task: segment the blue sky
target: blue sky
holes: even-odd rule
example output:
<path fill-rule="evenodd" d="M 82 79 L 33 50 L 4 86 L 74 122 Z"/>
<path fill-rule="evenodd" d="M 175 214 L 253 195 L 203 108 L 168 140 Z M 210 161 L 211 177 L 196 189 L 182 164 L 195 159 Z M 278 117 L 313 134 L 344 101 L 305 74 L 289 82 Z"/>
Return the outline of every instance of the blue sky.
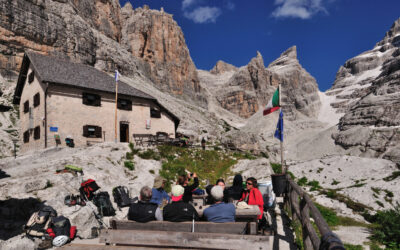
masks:
<path fill-rule="evenodd" d="M 365 51 L 373 48 L 376 43 L 382 39 L 395 20 L 400 17 L 400 0 L 254 0 L 120 0 L 121 6 L 130 1 L 134 8 L 140 7 L 146 4 L 155 10 L 163 7 L 166 12 L 173 14 L 174 18 L 182 29 L 192 58 L 197 68 L 210 70 L 219 59 L 239 67 L 245 65 L 256 55 L 256 51 L 260 51 L 263 56 L 265 66 L 280 56 L 280 54 L 293 45 L 297 46 L 298 58 L 303 67 L 317 80 L 320 90 L 324 91 L 331 87 L 338 69 L 347 60 Z"/>

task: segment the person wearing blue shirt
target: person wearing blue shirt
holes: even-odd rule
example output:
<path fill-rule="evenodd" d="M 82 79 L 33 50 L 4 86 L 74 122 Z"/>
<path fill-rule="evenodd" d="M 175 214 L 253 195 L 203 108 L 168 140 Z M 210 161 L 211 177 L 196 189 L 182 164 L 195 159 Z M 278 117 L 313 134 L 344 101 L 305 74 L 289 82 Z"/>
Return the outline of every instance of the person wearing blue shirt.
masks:
<path fill-rule="evenodd" d="M 212 205 L 204 210 L 203 215 L 207 221 L 220 223 L 225 222 L 235 222 L 235 213 L 236 215 L 235 207 L 233 203 L 224 203 L 223 200 L 224 194 L 223 189 L 221 186 L 215 185 L 211 190 L 211 195 L 215 201 L 215 204 Z"/>
<path fill-rule="evenodd" d="M 154 181 L 154 184 L 152 190 L 152 197 L 150 201 L 152 203 L 154 203 L 160 206 L 165 206 L 166 204 L 170 202 L 170 198 L 168 194 L 166 193 L 164 189 L 166 181 L 167 180 L 160 176 L 157 176 Z"/>

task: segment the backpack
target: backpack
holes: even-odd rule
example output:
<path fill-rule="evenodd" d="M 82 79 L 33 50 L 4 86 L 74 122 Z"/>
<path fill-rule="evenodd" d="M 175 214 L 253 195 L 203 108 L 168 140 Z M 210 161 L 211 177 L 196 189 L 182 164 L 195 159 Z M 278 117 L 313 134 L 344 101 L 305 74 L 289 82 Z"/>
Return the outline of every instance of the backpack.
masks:
<path fill-rule="evenodd" d="M 71 225 L 70 220 L 67 218 L 63 216 L 57 216 L 59 217 L 52 218 L 50 226 L 53 231 L 55 235 L 55 237 L 58 236 L 64 235 L 70 237 Z"/>
<path fill-rule="evenodd" d="M 108 192 L 100 192 L 94 196 L 93 203 L 97 206 L 99 214 L 103 216 L 114 216 L 115 214 L 115 210 L 112 205 Z"/>
<path fill-rule="evenodd" d="M 46 230 L 49 226 L 50 222 L 50 217 L 54 217 L 57 216 L 57 212 L 50 206 L 44 206 L 38 211 L 33 213 L 28 221 L 24 226 L 25 233 L 29 236 L 33 236 L 40 237 L 45 235 Z"/>
<path fill-rule="evenodd" d="M 93 179 L 89 179 L 82 183 L 81 182 L 81 186 L 79 189 L 80 192 L 82 197 L 85 199 L 92 200 L 94 196 L 94 194 L 93 193 L 99 189 L 101 188 L 97 185 L 97 184 Z"/>
<path fill-rule="evenodd" d="M 118 206 L 119 208 L 128 206 L 131 204 L 131 200 L 129 194 L 129 190 L 124 186 L 117 186 L 119 187 L 115 187 L 112 192 L 115 204 L 116 202 Z"/>

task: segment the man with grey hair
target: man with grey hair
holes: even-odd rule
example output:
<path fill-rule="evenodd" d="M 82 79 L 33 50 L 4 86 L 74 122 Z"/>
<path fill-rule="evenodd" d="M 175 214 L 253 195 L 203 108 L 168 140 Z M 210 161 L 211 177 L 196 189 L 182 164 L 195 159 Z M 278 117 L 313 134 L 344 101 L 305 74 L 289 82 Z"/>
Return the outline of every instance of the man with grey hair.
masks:
<path fill-rule="evenodd" d="M 136 203 L 132 203 L 129 209 L 128 215 L 128 219 L 131 220 L 139 222 L 146 222 L 154 220 L 162 221 L 163 219 L 161 210 L 159 209 L 157 204 L 151 203 L 150 202 L 152 195 L 152 190 L 149 186 L 145 186 L 141 188 L 140 193 L 140 200 Z"/>
<path fill-rule="evenodd" d="M 215 201 L 215 204 L 212 205 L 204 210 L 203 215 L 206 219 L 207 221 L 214 222 L 234 222 L 235 220 L 235 206 L 231 203 L 225 203 L 223 202 L 224 194 L 223 189 L 221 186 L 217 185 L 211 189 L 211 195 Z"/>

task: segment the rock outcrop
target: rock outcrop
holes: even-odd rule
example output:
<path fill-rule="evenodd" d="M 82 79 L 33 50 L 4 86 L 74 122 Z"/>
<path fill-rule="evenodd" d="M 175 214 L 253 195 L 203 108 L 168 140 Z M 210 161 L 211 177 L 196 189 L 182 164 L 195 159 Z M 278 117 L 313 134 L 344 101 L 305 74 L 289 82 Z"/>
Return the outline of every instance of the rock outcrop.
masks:
<path fill-rule="evenodd" d="M 364 53 L 348 61 L 339 71 L 340 75 L 340 79 L 336 81 L 330 92 L 338 90 L 343 92 L 336 93 L 337 98 L 348 99 L 344 106 L 345 114 L 341 119 L 339 126 L 340 132 L 334 135 L 336 142 L 346 148 L 356 147 L 364 154 L 374 157 L 384 157 L 393 160 L 399 164 L 398 158 L 390 154 L 386 155 L 386 152 L 392 152 L 400 142 L 400 19 L 398 19 L 387 33 L 383 40 L 376 45 L 373 50 Z M 366 73 L 372 71 L 377 72 L 368 78 L 363 77 Z M 362 85 L 368 86 L 360 89 Z M 348 95 L 343 95 L 344 91 Z"/>
<path fill-rule="evenodd" d="M 296 46 L 293 46 L 283 53 L 282 53 L 280 57 L 269 65 L 267 69 L 277 75 L 278 75 L 278 83 L 281 84 L 282 95 L 281 99 L 285 115 L 288 119 L 295 120 L 297 117 L 297 111 L 308 117 L 317 118 L 321 104 L 318 92 L 318 86 L 315 79 L 301 66 L 297 58 L 297 51 Z"/>
<path fill-rule="evenodd" d="M 244 118 L 248 118 L 254 114 L 261 108 L 266 105 L 278 85 L 281 84 L 282 90 L 282 101 L 285 114 L 288 119 L 295 120 L 298 112 L 310 117 L 317 117 L 320 107 L 320 103 L 317 84 L 314 78 L 302 68 L 297 59 L 297 52 L 295 46 L 282 53 L 280 57 L 265 68 L 262 55 L 258 52 L 256 57 L 251 60 L 249 64 L 236 70 L 225 63 L 220 62 L 212 69 L 211 73 L 216 74 L 220 74 L 228 72 L 234 72 L 225 85 L 220 87 L 216 94 L 216 98 L 222 107 L 237 115 Z"/>
<path fill-rule="evenodd" d="M 216 64 L 210 71 L 210 73 L 217 74 L 226 73 L 224 72 L 233 71 L 237 71 L 237 67 L 235 67 L 235 66 L 220 60 L 216 63 Z"/>
<path fill-rule="evenodd" d="M 150 77 L 159 87 L 177 95 L 185 94 L 189 96 L 195 96 L 201 92 L 199 81 L 197 74 L 196 68 L 191 58 L 181 29 L 173 19 L 171 14 L 168 14 L 163 11 L 151 10 L 146 7 L 133 10 L 131 4 L 127 3 L 122 10 L 122 18 L 123 23 L 121 44 L 125 47 L 137 58 L 141 58 L 149 64 L 150 68 Z"/>
<path fill-rule="evenodd" d="M 133 10 L 129 2 L 122 11 L 118 0 L 91 1 L 87 0 L 32 1 L 18 0 L 14 1 L 0 0 L 0 11 L 3 17 L 0 21 L 0 73 L 7 73 L 12 72 L 15 79 L 21 64 L 23 55 L 25 50 L 32 50 L 40 53 L 56 55 L 58 57 L 67 57 L 73 61 L 91 65 L 104 71 L 112 72 L 119 67 L 121 74 L 130 75 L 139 74 L 151 79 L 157 87 L 176 95 L 186 96 L 197 101 L 204 106 L 206 102 L 202 95 L 195 66 L 192 61 L 181 30 L 170 14 L 146 8 L 140 8 Z"/>

